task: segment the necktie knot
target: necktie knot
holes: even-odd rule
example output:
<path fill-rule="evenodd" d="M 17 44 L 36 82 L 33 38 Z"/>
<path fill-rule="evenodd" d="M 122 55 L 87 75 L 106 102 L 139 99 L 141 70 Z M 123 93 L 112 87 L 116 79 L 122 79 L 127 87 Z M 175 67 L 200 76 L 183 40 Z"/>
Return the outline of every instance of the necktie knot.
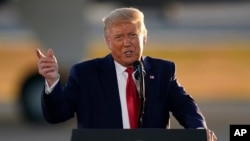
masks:
<path fill-rule="evenodd" d="M 133 67 L 128 67 L 126 70 L 126 71 L 130 76 L 133 72 Z"/>

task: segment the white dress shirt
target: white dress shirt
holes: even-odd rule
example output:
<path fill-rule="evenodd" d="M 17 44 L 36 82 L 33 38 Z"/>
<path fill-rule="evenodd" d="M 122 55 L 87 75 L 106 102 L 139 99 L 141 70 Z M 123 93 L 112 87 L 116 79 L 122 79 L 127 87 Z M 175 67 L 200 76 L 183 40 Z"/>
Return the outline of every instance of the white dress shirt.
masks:
<path fill-rule="evenodd" d="M 126 71 L 126 67 L 124 67 L 115 61 L 115 65 L 117 78 L 119 93 L 121 106 L 122 110 L 123 128 L 126 129 L 130 129 L 130 126 L 128 113 L 126 97 L 126 88 L 128 73 Z M 139 82 L 135 81 L 134 75 L 133 74 L 133 78 L 135 82 L 136 86 L 138 86 L 137 83 Z"/>

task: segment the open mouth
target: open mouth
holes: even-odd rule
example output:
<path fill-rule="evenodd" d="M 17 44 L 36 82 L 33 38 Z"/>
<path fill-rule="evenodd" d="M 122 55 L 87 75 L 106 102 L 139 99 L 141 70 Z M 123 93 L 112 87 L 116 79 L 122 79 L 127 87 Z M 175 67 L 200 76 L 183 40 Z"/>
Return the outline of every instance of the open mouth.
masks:
<path fill-rule="evenodd" d="M 129 55 L 131 55 L 133 51 L 132 50 L 128 50 L 124 52 L 124 54 Z"/>

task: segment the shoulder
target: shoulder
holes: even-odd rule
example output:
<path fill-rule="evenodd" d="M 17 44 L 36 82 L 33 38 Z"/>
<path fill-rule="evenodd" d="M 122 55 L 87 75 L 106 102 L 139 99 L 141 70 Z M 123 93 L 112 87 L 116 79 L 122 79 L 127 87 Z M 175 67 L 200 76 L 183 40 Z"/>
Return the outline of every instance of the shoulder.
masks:
<path fill-rule="evenodd" d="M 173 61 L 164 59 L 156 58 L 148 56 L 145 56 L 144 59 L 143 59 L 146 64 L 150 64 L 152 66 L 157 67 L 155 66 L 159 67 L 161 66 L 164 67 L 175 67 L 175 63 Z"/>
<path fill-rule="evenodd" d="M 175 63 L 172 61 L 164 59 L 155 58 L 147 56 L 146 57 L 145 56 L 143 60 L 144 66 L 144 68 L 148 70 L 149 71 L 160 73 L 160 74 L 165 75 L 174 76 L 175 74 Z"/>
<path fill-rule="evenodd" d="M 107 68 L 111 68 L 113 67 L 110 67 L 114 65 L 112 56 L 109 53 L 107 56 L 100 58 L 96 58 L 88 60 L 83 61 L 75 64 L 72 66 L 71 71 L 74 71 L 88 73 L 92 73 L 96 71 L 101 71 L 106 69 Z"/>
<path fill-rule="evenodd" d="M 88 69 L 92 68 L 101 67 L 102 65 L 109 64 L 113 61 L 113 57 L 112 59 L 111 55 L 107 55 L 107 56 L 100 58 L 96 58 L 87 60 L 77 63 L 71 67 L 74 68 L 82 68 L 80 69 L 88 68 Z"/>

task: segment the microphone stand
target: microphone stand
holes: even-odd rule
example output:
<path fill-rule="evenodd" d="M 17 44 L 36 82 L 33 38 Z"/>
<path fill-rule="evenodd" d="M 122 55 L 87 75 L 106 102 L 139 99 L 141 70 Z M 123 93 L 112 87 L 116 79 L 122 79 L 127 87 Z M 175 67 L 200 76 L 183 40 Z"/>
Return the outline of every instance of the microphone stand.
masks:
<path fill-rule="evenodd" d="M 139 81 L 139 87 L 140 85 L 139 90 L 140 88 L 139 92 L 140 106 L 139 119 L 138 123 L 138 127 L 141 128 L 143 123 L 143 117 L 145 105 L 145 82 L 144 80 L 145 72 L 143 68 L 143 64 L 141 62 L 137 61 L 134 64 L 134 65 L 136 69 L 137 70 L 135 74 L 135 78 Z"/>

